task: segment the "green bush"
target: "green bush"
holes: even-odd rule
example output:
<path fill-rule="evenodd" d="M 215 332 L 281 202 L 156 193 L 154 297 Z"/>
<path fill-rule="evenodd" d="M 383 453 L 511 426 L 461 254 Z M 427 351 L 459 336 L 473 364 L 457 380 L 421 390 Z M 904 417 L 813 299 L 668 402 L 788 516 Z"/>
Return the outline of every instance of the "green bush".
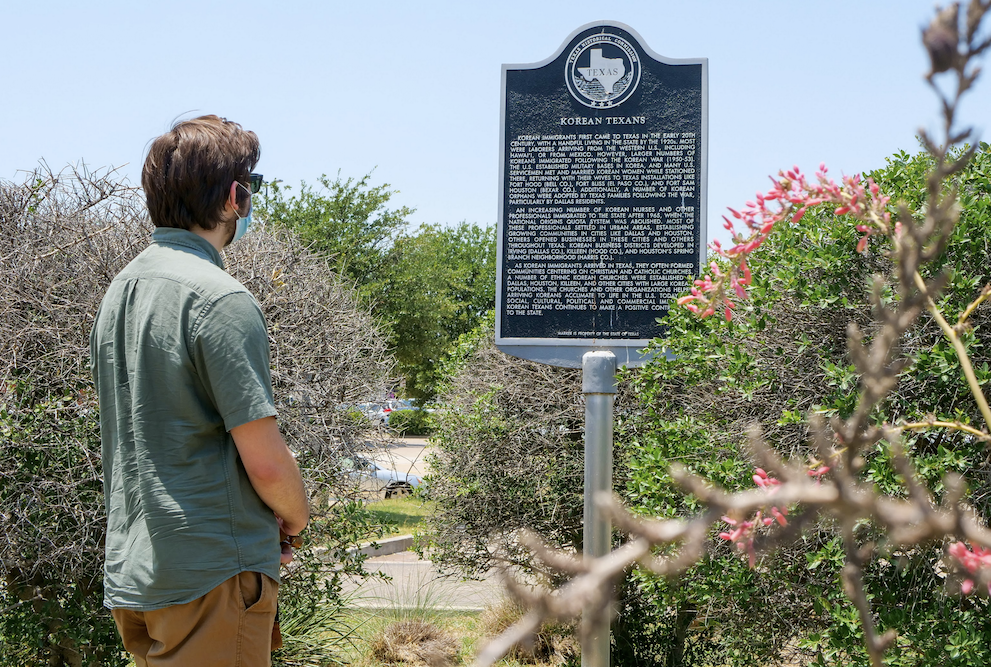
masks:
<path fill-rule="evenodd" d="M 422 409 L 412 410 L 395 410 L 389 413 L 388 426 L 395 431 L 403 435 L 422 436 L 431 435 L 435 429 L 435 421 L 432 413 Z"/>
<path fill-rule="evenodd" d="M 502 558 L 528 569 L 539 567 L 516 541 L 513 532 L 521 527 L 539 531 L 550 541 L 565 548 L 581 548 L 583 468 L 579 374 L 574 371 L 548 367 L 508 357 L 495 349 L 491 331 L 481 334 L 462 350 L 465 364 L 456 372 L 441 399 L 445 408 L 439 415 L 430 461 L 430 497 L 437 502 L 437 512 L 429 519 L 435 548 L 433 560 L 442 566 L 471 576 L 484 573 Z"/>
<path fill-rule="evenodd" d="M 731 324 L 717 318 L 699 320 L 680 308 L 672 308 L 666 320 L 668 337 L 653 344 L 675 354 L 623 374 L 616 409 L 614 487 L 634 512 L 653 517 L 689 517 L 701 511 L 700 502 L 677 487 L 666 471 L 674 460 L 728 490 L 752 488 L 753 458 L 743 435 L 751 424 L 760 424 L 765 440 L 784 456 L 800 461 L 813 454 L 805 419 L 810 414 L 848 416 L 857 401 L 857 377 L 847 351 L 847 323 L 854 320 L 870 336 L 874 330 L 867 295 L 873 276 L 890 272 L 889 257 L 876 248 L 857 254 L 858 231 L 826 210 L 810 210 L 799 226 L 787 226 L 752 256 L 751 301 L 740 305 Z M 468 574 L 480 572 L 502 557 L 528 570 L 542 569 L 524 549 L 514 549 L 513 530 L 524 527 L 537 531 L 554 545 L 574 551 L 581 548 L 582 406 L 578 372 L 516 360 L 494 350 L 489 330 L 460 343 L 437 432 L 432 492 L 439 505 L 433 522 L 437 561 Z M 823 521 L 808 525 L 797 542 L 759 560 L 753 571 L 731 546 L 712 534 L 705 557 L 674 583 L 635 569 L 620 587 L 619 613 L 613 625 L 613 662 L 638 665 L 869 664 L 857 611 L 844 594 L 839 575 L 845 558 L 833 524 Z M 897 627 L 900 640 L 886 656 L 891 665 L 985 664 L 991 636 L 987 599 L 953 597 L 945 592 L 943 552 L 939 543 L 901 551 L 880 541 L 880 553 L 863 574 L 880 631 Z M 914 363 L 892 395 L 874 413 L 876 423 L 922 419 L 966 420 L 977 412 L 954 355 L 929 316 L 924 314 L 901 344 Z M 987 248 L 991 247 L 991 153 L 984 145 L 969 168 L 957 178 L 963 212 L 947 251 L 927 270 L 948 272 L 949 284 L 940 305 L 948 315 L 974 298 L 989 278 Z M 905 442 L 921 475 L 938 501 L 942 494 L 941 475 L 950 469 L 966 475 L 971 489 L 966 502 L 987 518 L 991 492 L 983 445 L 958 432 L 930 431 L 907 433 Z M 886 192 L 917 207 L 924 197 L 928 156 L 899 153 L 872 175 Z M 991 380 L 991 356 L 987 343 L 991 309 L 986 303 L 972 316 L 976 328 L 966 341 L 981 383 Z M 867 456 L 866 478 L 888 495 L 905 493 L 885 446 L 879 445 Z M 867 521 L 856 533 L 862 544 L 883 538 Z M 885 299 L 898 298 L 888 286 Z"/>
<path fill-rule="evenodd" d="M 669 330 L 663 343 L 677 359 L 654 362 L 627 377 L 645 406 L 645 418 L 622 422 L 617 436 L 624 468 L 628 471 L 623 497 L 636 512 L 659 517 L 690 516 L 699 509 L 693 497 L 684 495 L 665 472 L 670 461 L 678 461 L 698 475 L 731 490 L 750 488 L 754 464 L 745 439 L 746 427 L 759 423 L 766 441 L 787 457 L 800 461 L 814 455 L 804 418 L 811 414 L 849 416 L 858 398 L 857 376 L 847 352 L 846 324 L 854 320 L 870 335 L 869 280 L 890 270 L 887 256 L 877 249 L 856 253 L 857 232 L 848 221 L 820 209 L 808 213 L 799 226 L 785 226 L 751 257 L 751 300 L 739 308 L 731 324 L 716 318 L 700 320 L 674 307 L 666 320 Z M 788 659 L 824 664 L 869 665 L 856 608 L 842 593 L 843 552 L 832 525 L 822 522 L 809 525 L 798 542 L 758 561 L 752 572 L 724 542 L 713 535 L 706 557 L 682 577 L 685 585 L 673 586 L 638 570 L 629 581 L 627 601 L 638 614 L 621 616 L 639 665 L 681 657 L 689 664 L 745 665 Z M 879 542 L 881 553 L 864 574 L 879 630 L 898 629 L 899 641 L 886 656 L 891 665 L 986 664 L 991 631 L 987 599 L 961 599 L 945 593 L 942 544 L 899 550 Z M 900 344 L 913 363 L 895 390 L 873 415 L 875 423 L 936 419 L 966 421 L 978 412 L 955 357 L 930 315 L 924 313 Z M 957 179 L 963 212 L 946 252 L 926 268 L 929 276 L 946 271 L 949 281 L 940 305 L 951 319 L 989 280 L 987 248 L 991 246 L 991 185 L 991 153 L 984 144 L 968 169 Z M 966 476 L 970 491 L 967 501 L 983 518 L 991 515 L 985 446 L 960 432 L 933 430 L 905 434 L 905 445 L 937 502 L 943 495 L 941 476 L 951 470 Z M 920 210 L 930 157 L 900 153 L 872 175 L 884 192 Z M 864 476 L 885 494 L 903 495 L 904 488 L 885 444 L 879 443 L 867 458 Z M 988 340 L 991 311 L 985 304 L 974 315 L 975 331 L 966 340 L 980 383 L 990 380 Z M 865 521 L 856 536 L 863 544 L 882 537 Z M 897 298 L 889 285 L 885 298 Z"/>

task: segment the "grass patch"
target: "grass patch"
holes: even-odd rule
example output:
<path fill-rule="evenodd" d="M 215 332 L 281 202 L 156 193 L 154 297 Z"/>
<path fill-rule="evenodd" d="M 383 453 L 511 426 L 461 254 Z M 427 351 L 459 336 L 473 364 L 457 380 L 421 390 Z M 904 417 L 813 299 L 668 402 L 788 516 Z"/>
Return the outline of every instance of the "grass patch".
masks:
<path fill-rule="evenodd" d="M 345 622 L 355 628 L 358 636 L 343 657 L 345 663 L 353 667 L 386 667 L 391 663 L 385 663 L 376 657 L 374 648 L 386 634 L 389 627 L 397 623 L 409 622 L 411 615 L 403 612 L 395 613 L 389 610 L 361 609 L 348 609 Z M 476 644 L 481 627 L 478 613 L 466 612 L 429 611 L 423 610 L 417 617 L 423 621 L 431 623 L 451 636 L 458 638 L 460 646 L 453 662 L 456 665 L 470 664 L 476 648 Z"/>
<path fill-rule="evenodd" d="M 354 629 L 351 644 L 341 661 L 353 667 L 407 667 L 422 666 L 432 657 L 432 667 L 458 667 L 472 664 L 475 655 L 491 636 L 498 633 L 520 618 L 522 611 L 516 606 L 504 602 L 484 612 L 438 608 L 439 604 L 450 597 L 452 581 L 433 579 L 426 575 L 417 583 L 414 578 L 410 585 L 375 593 L 386 597 L 366 598 L 382 605 L 375 607 L 348 606 L 340 610 L 342 625 Z M 552 653 L 567 632 L 563 630 L 545 639 L 546 649 L 535 656 L 517 652 L 496 664 L 500 667 L 542 667 L 577 666 L 577 662 L 567 662 L 568 654 Z"/>
<path fill-rule="evenodd" d="M 477 651 L 484 645 L 490 635 L 497 633 L 519 618 L 520 610 L 504 604 L 486 612 L 434 609 L 445 583 L 426 579 L 421 585 L 388 600 L 384 608 L 347 607 L 339 610 L 335 620 L 340 626 L 351 629 L 347 645 L 341 647 L 340 661 L 351 667 L 413 667 L 426 665 L 422 658 L 433 659 L 438 667 L 458 667 L 471 664 Z M 389 535 L 415 534 L 428 516 L 435 511 L 435 503 L 414 496 L 368 502 L 364 508 Z M 563 628 L 542 628 L 536 656 L 520 651 L 497 663 L 498 667 L 570 667 L 578 664 L 578 658 L 564 649 L 569 629 Z M 448 641 L 453 642 L 453 649 L 447 652 Z"/>
<path fill-rule="evenodd" d="M 374 518 L 375 522 L 383 526 L 387 535 L 406 535 L 413 534 L 416 528 L 422 524 L 425 518 L 434 512 L 435 503 L 421 499 L 414 495 L 370 502 L 365 507 L 366 511 Z"/>
<path fill-rule="evenodd" d="M 432 621 L 423 619 L 399 621 L 389 624 L 373 641 L 371 647 L 371 657 L 387 664 L 425 663 L 433 667 L 445 667 L 453 664 L 460 654 L 461 642 L 451 634 Z"/>
<path fill-rule="evenodd" d="M 577 622 L 556 622 L 544 621 L 538 630 L 530 647 L 515 647 L 508 653 L 508 659 L 531 665 L 576 665 L 580 663 L 581 651 Z M 493 637 L 499 635 L 523 617 L 528 612 L 520 603 L 509 600 L 505 601 L 485 611 L 481 617 L 481 634 L 486 637 Z"/>
<path fill-rule="evenodd" d="M 390 627 L 398 623 L 407 623 L 414 616 L 427 623 L 431 624 L 446 635 L 457 638 L 460 646 L 450 665 L 459 666 L 471 664 L 475 654 L 486 642 L 485 633 L 488 628 L 487 620 L 481 612 L 417 610 L 416 614 L 410 614 L 408 610 L 395 610 L 348 609 L 344 622 L 355 628 L 358 636 L 351 647 L 343 657 L 345 663 L 353 667 L 394 667 L 397 663 L 383 662 L 375 656 L 374 648 L 389 631 Z M 533 659 L 513 657 L 496 662 L 498 667 L 549 667 L 563 665 L 559 659 L 552 659 L 548 662 L 533 661 Z M 421 664 L 423 663 L 398 663 L 399 664 Z"/>

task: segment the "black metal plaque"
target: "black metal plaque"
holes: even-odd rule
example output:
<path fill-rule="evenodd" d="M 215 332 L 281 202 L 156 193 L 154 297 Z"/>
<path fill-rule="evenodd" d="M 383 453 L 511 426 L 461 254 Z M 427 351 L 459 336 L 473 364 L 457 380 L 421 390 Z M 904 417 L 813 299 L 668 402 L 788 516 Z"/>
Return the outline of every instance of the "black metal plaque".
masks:
<path fill-rule="evenodd" d="M 637 363 L 636 350 L 663 333 L 656 319 L 666 313 L 670 299 L 685 288 L 688 278 L 698 275 L 705 253 L 707 117 L 707 60 L 671 60 L 653 53 L 630 27 L 612 21 L 585 25 L 565 41 L 558 53 L 542 63 L 503 66 L 496 342 L 507 353 L 556 365 L 579 367 L 584 351 L 611 348 L 622 363 Z"/>

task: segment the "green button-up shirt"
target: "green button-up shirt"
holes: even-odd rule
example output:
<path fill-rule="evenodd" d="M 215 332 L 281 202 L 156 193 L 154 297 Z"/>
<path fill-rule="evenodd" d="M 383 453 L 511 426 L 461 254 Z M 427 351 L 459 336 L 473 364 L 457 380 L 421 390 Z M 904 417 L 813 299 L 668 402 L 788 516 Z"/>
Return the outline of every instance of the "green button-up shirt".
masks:
<path fill-rule="evenodd" d="M 273 514 L 252 488 L 229 432 L 233 427 L 276 414 L 271 384 L 268 337 L 261 308 L 241 284 L 224 271 L 222 257 L 211 244 L 194 233 L 180 229 L 157 228 L 150 245 L 113 280 L 99 308 L 91 338 L 92 371 L 99 396 L 105 497 L 108 520 L 105 573 L 105 603 L 108 607 L 150 610 L 192 601 L 241 571 L 257 571 L 279 580 L 279 531 Z"/>

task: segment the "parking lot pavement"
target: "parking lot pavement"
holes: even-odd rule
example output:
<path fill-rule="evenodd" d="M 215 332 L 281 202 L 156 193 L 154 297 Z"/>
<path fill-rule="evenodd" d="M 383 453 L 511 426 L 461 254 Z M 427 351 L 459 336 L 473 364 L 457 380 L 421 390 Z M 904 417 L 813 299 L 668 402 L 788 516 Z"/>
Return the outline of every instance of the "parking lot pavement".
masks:
<path fill-rule="evenodd" d="M 402 436 L 399 441 L 402 443 L 402 446 L 419 447 L 429 446 L 430 442 L 428 437 L 418 436 Z"/>
<path fill-rule="evenodd" d="M 405 473 L 411 473 L 421 477 L 429 471 L 425 459 L 431 448 L 426 438 L 407 438 L 398 444 L 386 446 L 369 452 L 366 456 L 381 467 Z"/>
<path fill-rule="evenodd" d="M 352 581 L 345 582 L 344 593 L 351 598 L 351 606 L 361 608 L 384 609 L 426 609 L 469 611 L 481 611 L 498 603 L 503 599 L 504 593 L 498 577 L 494 574 L 481 581 L 459 581 L 457 577 L 442 576 L 430 561 L 421 559 L 414 552 L 406 551 L 394 554 L 370 558 L 365 562 L 368 571 L 379 572 L 391 577 L 391 581 L 369 579 L 359 583 Z"/>

